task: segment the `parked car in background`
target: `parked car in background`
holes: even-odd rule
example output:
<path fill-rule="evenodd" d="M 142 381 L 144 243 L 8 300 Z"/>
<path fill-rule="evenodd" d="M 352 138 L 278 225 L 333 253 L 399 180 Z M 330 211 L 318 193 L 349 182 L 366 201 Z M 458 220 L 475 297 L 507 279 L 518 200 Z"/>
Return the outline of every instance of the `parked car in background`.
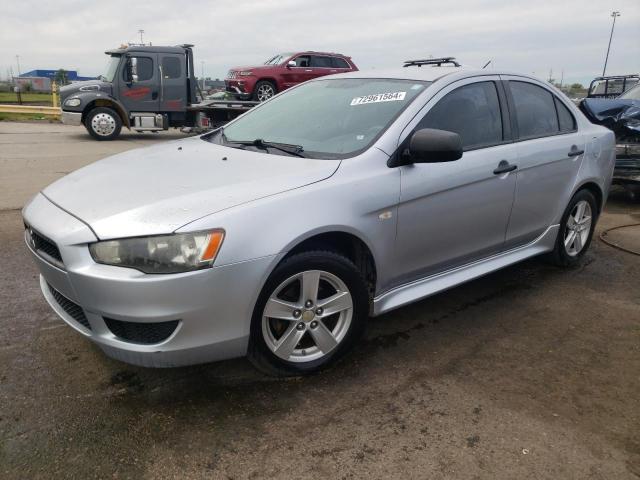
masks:
<path fill-rule="evenodd" d="M 282 53 L 274 56 L 261 65 L 244 67 L 235 67 L 229 70 L 225 83 L 226 89 L 243 99 L 252 99 L 261 102 L 290 87 L 311 79 L 327 75 L 357 71 L 357 67 L 349 57 L 341 54 L 307 51 L 295 53 Z"/>
<path fill-rule="evenodd" d="M 634 195 L 640 198 L 640 83 L 615 98 L 587 98 L 580 103 L 580 108 L 593 123 L 605 126 L 613 131 L 616 137 L 616 165 L 612 183 L 621 185 Z"/>
<path fill-rule="evenodd" d="M 134 150 L 93 163 L 49 185 L 24 207 L 25 239 L 40 271 L 40 287 L 47 302 L 64 321 L 115 359 L 146 366 L 178 366 L 247 355 L 258 368 L 276 375 L 297 375 L 318 371 L 343 356 L 358 340 L 370 315 L 379 315 L 535 255 L 549 253 L 558 266 L 576 265 L 586 252 L 609 189 L 615 158 L 613 132 L 590 122 L 558 89 L 528 75 L 429 65 L 436 59 L 419 62 L 430 67 L 356 72 L 317 79 L 298 85 L 206 135 Z"/>

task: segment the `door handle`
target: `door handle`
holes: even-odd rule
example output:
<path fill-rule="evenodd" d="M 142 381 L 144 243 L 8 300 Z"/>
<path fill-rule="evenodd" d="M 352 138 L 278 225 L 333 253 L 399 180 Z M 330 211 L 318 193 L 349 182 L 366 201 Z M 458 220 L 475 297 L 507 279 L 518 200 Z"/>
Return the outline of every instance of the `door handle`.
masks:
<path fill-rule="evenodd" d="M 153 92 L 152 93 L 152 100 L 156 100 L 158 97 L 158 93 L 159 92 L 155 91 Z"/>
<path fill-rule="evenodd" d="M 311 69 L 307 69 L 307 70 L 304 71 L 306 72 L 312 72 L 312 70 Z"/>
<path fill-rule="evenodd" d="M 507 161 L 505 160 L 501 160 L 498 165 L 498 166 L 493 172 L 495 175 L 499 175 L 513 171 L 517 169 L 517 165 L 513 164 L 511 164 Z"/>
<path fill-rule="evenodd" d="M 584 154 L 584 150 L 582 149 L 577 149 L 579 148 L 575 145 L 573 145 L 568 153 L 569 158 L 570 157 L 573 157 L 578 156 Z"/>

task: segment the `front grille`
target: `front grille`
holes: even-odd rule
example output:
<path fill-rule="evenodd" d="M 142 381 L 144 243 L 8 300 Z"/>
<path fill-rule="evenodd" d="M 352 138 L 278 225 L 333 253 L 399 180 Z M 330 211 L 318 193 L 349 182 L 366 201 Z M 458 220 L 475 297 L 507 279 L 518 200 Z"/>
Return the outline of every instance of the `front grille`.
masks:
<path fill-rule="evenodd" d="M 134 343 L 145 344 L 152 344 L 159 343 L 165 340 L 174 332 L 178 325 L 179 321 L 175 320 L 162 322 L 144 323 L 122 321 L 104 317 L 105 324 L 113 334 L 123 340 Z"/>
<path fill-rule="evenodd" d="M 91 330 L 91 326 L 87 319 L 82 307 L 67 298 L 59 292 L 49 284 L 47 284 L 50 291 L 52 295 L 56 301 L 62 308 L 65 312 L 77 322 L 86 328 Z"/>
<path fill-rule="evenodd" d="M 228 73 L 227 78 L 231 79 L 235 79 L 236 77 L 236 72 L 231 70 Z"/>
<path fill-rule="evenodd" d="M 30 243 L 31 247 L 39 254 L 44 254 L 55 261 L 59 266 L 63 265 L 62 257 L 58 248 L 55 243 L 44 236 L 35 230 L 27 226 L 26 228 L 27 234 L 27 239 Z"/>

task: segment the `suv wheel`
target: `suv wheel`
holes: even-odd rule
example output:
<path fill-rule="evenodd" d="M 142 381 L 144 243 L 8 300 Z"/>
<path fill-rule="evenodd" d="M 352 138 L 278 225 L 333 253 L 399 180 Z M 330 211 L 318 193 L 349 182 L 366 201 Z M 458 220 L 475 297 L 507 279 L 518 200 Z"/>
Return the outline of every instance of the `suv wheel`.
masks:
<path fill-rule="evenodd" d="M 267 281 L 255 306 L 252 321 L 248 357 L 256 367 L 268 374 L 286 376 L 313 373 L 324 368 L 344 355 L 362 334 L 368 313 L 368 296 L 366 284 L 359 270 L 350 260 L 334 252 L 312 251 L 295 254 L 278 265 Z"/>
<path fill-rule="evenodd" d="M 254 91 L 254 100 L 261 102 L 265 101 L 272 97 L 277 93 L 275 85 L 269 81 L 263 80 L 256 83 Z"/>
<path fill-rule="evenodd" d="M 98 107 L 90 111 L 85 120 L 85 126 L 90 134 L 97 140 L 113 140 L 118 136 L 121 130 L 122 122 L 117 112 L 110 108 L 104 107 Z"/>
<path fill-rule="evenodd" d="M 580 190 L 573 197 L 563 215 L 560 225 L 560 229 L 554 250 L 552 256 L 555 263 L 560 266 L 570 266 L 578 263 L 589 247 L 593 234 L 597 218 L 597 206 L 596 201 L 592 193 L 587 190 Z"/>

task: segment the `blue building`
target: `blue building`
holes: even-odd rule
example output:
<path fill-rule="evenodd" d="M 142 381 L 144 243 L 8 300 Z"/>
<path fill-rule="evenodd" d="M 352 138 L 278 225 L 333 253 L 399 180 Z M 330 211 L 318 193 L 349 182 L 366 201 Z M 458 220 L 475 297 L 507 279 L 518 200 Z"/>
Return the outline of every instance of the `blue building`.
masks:
<path fill-rule="evenodd" d="M 20 74 L 20 77 L 27 77 L 34 78 L 39 77 L 44 78 L 48 78 L 52 81 L 55 77 L 57 70 L 52 70 L 38 69 L 34 70 Z M 72 82 L 78 81 L 89 80 L 95 79 L 95 77 L 87 77 L 78 75 L 77 71 L 69 70 L 65 70 L 68 80 Z"/>

